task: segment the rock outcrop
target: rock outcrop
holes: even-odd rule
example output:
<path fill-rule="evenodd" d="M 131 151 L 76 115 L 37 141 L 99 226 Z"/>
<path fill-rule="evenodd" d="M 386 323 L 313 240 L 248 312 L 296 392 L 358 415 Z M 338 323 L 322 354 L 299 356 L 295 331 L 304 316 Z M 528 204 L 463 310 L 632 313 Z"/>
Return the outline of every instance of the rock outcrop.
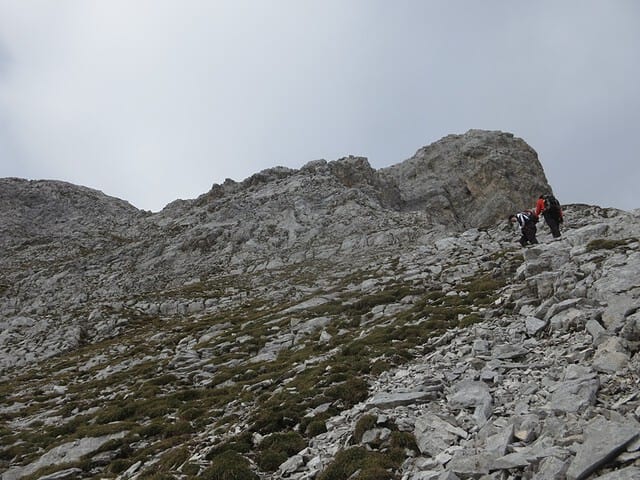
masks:
<path fill-rule="evenodd" d="M 399 190 L 402 208 L 410 210 L 426 210 L 434 213 L 440 222 L 445 222 L 449 225 L 467 227 L 489 226 L 494 224 L 504 212 L 512 212 L 530 205 L 531 199 L 535 199 L 543 192 L 550 192 L 542 167 L 534 150 L 523 141 L 508 133 L 471 130 L 463 135 L 450 135 L 431 145 L 422 148 L 409 160 L 382 170 L 382 174 L 393 179 Z"/>
<path fill-rule="evenodd" d="M 550 190 L 533 149 L 507 133 L 472 131 L 443 139 L 402 164 L 376 171 L 361 157 L 312 162 L 297 170 L 280 167 L 266 170 L 239 183 L 229 180 L 194 200 L 179 200 L 153 215 L 95 191 L 58 182 L 0 179 L 0 218 L 8 220 L 0 230 L 0 467 L 1 479 L 161 478 L 316 479 L 640 479 L 640 397 L 637 392 L 640 342 L 640 211 L 627 212 L 584 205 L 566 205 L 562 240 L 555 241 L 539 223 L 539 245 L 522 249 L 504 219 L 510 211 L 531 206 L 540 191 Z"/>

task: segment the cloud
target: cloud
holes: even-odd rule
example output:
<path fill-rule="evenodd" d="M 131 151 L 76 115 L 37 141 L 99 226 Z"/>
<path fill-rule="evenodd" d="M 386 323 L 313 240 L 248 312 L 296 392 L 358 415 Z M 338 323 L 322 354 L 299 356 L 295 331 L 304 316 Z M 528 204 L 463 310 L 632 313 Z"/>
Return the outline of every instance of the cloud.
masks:
<path fill-rule="evenodd" d="M 635 157 L 640 112 L 636 81 L 640 73 L 636 59 L 640 38 L 636 23 L 640 6 L 634 1 L 504 2 L 341 1 L 279 0 L 275 2 L 231 1 L 87 1 L 35 2 L 0 2 L 0 156 L 11 160 L 0 163 L 0 174 L 38 178 L 58 178 L 97 188 L 153 211 L 176 198 L 193 198 L 228 177 L 240 180 L 264 168 L 279 165 L 298 167 L 315 158 L 334 159 L 348 154 L 365 155 L 378 168 L 407 159 L 418 148 L 448 134 L 480 128 L 510 130 L 531 144 L 539 153 L 550 182 L 563 201 L 579 201 L 631 208 L 640 206 L 634 189 L 639 180 Z M 599 188 L 594 188 L 588 175 L 599 173 Z"/>

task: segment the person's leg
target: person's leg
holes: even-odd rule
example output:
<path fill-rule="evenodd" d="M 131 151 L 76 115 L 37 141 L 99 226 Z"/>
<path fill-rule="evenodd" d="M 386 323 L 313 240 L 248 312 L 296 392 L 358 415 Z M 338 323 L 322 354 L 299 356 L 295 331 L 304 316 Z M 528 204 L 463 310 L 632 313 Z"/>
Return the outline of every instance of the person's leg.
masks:
<path fill-rule="evenodd" d="M 536 237 L 536 229 L 535 225 L 531 224 L 525 224 L 522 230 L 524 242 L 523 246 L 527 244 L 527 243 L 531 243 L 533 244 L 538 243 Z"/>
<path fill-rule="evenodd" d="M 519 242 L 523 247 L 526 246 L 527 242 L 526 236 L 523 234 L 519 240 Z"/>
<path fill-rule="evenodd" d="M 545 220 L 550 229 L 551 233 L 554 238 L 557 238 L 561 236 L 560 232 L 559 225 L 557 218 L 550 214 L 546 214 L 545 216 Z"/>

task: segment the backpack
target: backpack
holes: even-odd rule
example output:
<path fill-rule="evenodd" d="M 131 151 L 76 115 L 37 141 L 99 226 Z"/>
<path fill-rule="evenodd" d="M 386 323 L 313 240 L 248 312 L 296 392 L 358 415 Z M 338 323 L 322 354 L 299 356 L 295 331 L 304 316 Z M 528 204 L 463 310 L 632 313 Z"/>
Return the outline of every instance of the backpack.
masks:
<path fill-rule="evenodd" d="M 531 210 L 527 210 L 523 212 L 526 217 L 527 217 L 528 221 L 534 223 L 538 223 L 539 219 L 535 212 Z"/>
<path fill-rule="evenodd" d="M 557 214 L 560 210 L 560 204 L 556 197 L 551 194 L 548 194 L 543 196 L 544 204 L 544 210 L 550 212 L 556 213 Z"/>

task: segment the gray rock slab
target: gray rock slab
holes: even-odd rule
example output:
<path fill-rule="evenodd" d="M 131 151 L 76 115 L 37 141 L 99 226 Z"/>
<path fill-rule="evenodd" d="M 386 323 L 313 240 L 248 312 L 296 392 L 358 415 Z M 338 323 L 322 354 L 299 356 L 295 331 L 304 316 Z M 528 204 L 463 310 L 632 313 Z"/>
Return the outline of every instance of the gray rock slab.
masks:
<path fill-rule="evenodd" d="M 540 332 L 548 325 L 548 321 L 542 320 L 536 317 L 532 316 L 528 316 L 525 320 L 525 325 L 528 335 L 532 336 L 536 336 Z"/>
<path fill-rule="evenodd" d="M 456 444 L 460 438 L 467 438 L 467 431 L 453 425 L 434 414 L 428 413 L 418 418 L 415 423 L 414 434 L 420 452 L 434 457 L 449 447 Z"/>
<path fill-rule="evenodd" d="M 532 480 L 556 480 L 564 477 L 568 467 L 568 462 L 564 460 L 552 456 L 543 459 L 540 463 L 537 471 L 532 478 Z"/>
<path fill-rule="evenodd" d="M 557 412 L 572 413 L 580 412 L 589 406 L 595 404 L 597 392 L 599 388 L 599 379 L 590 377 L 561 382 L 555 386 L 548 405 L 550 409 Z"/>
<path fill-rule="evenodd" d="M 477 478 L 483 475 L 487 475 L 490 471 L 490 466 L 495 460 L 495 456 L 485 453 L 473 454 L 469 452 L 458 452 L 446 466 L 447 470 L 452 472 L 465 478 Z"/>
<path fill-rule="evenodd" d="M 592 319 L 586 322 L 585 327 L 587 331 L 591 336 L 593 340 L 593 345 L 597 347 L 601 344 L 606 340 L 608 335 L 606 330 L 604 328 L 598 321 Z"/>
<path fill-rule="evenodd" d="M 580 480 L 587 477 L 612 460 L 640 435 L 640 429 L 637 425 L 629 424 L 623 424 L 606 420 L 602 417 L 598 417 L 588 424 L 584 431 L 586 440 L 578 449 L 575 457 L 572 461 L 567 472 L 567 480 Z"/>
<path fill-rule="evenodd" d="M 508 360 L 520 358 L 526 356 L 529 352 L 527 349 L 519 345 L 503 344 L 494 347 L 491 352 L 493 358 L 501 360 Z"/>
<path fill-rule="evenodd" d="M 640 468 L 638 467 L 631 466 L 625 468 L 608 473 L 594 478 L 593 480 L 640 480 Z"/>
<path fill-rule="evenodd" d="M 11 468 L 2 474 L 2 480 L 16 480 L 33 473 L 42 468 L 54 465 L 58 465 L 72 462 L 78 460 L 82 457 L 98 449 L 108 441 L 124 437 L 126 432 L 119 433 L 100 437 L 89 437 L 80 439 L 60 445 L 48 451 L 37 460 L 23 467 L 15 467 Z"/>
<path fill-rule="evenodd" d="M 492 398 L 489 387 L 483 382 L 468 380 L 464 380 L 454 385 L 452 389 L 453 393 L 448 398 L 449 406 L 454 409 L 459 408 L 465 408 L 474 407 L 474 417 L 480 425 L 484 425 L 492 413 Z"/>
<path fill-rule="evenodd" d="M 81 478 L 82 472 L 81 468 L 70 468 L 39 477 L 39 480 L 61 480 Z"/>
<path fill-rule="evenodd" d="M 304 464 L 304 460 L 302 455 L 294 455 L 287 460 L 279 466 L 279 472 L 284 475 L 289 475 L 297 470 Z"/>
<path fill-rule="evenodd" d="M 523 453 L 514 452 L 495 459 L 490 462 L 489 466 L 490 470 L 508 470 L 518 468 L 523 468 L 529 466 L 531 462 Z"/>
<path fill-rule="evenodd" d="M 638 307 L 638 299 L 628 295 L 615 295 L 607 299 L 607 306 L 602 313 L 602 321 L 606 329 L 610 331 L 616 331 L 622 327 L 624 323 L 626 314 L 631 310 Z"/>
<path fill-rule="evenodd" d="M 513 424 L 511 424 L 485 439 L 485 450 L 498 456 L 504 456 L 507 452 L 508 445 L 512 442 L 514 433 L 514 428 Z"/>
<path fill-rule="evenodd" d="M 437 478 L 437 480 L 460 480 L 460 479 L 455 473 L 451 472 L 442 472 Z"/>
<path fill-rule="evenodd" d="M 437 397 L 437 393 L 432 391 L 412 391 L 410 392 L 399 392 L 395 393 L 381 392 L 376 394 L 367 400 L 366 407 L 370 409 L 375 407 L 383 409 L 407 405 L 414 405 L 427 403 L 433 400 Z"/>
<path fill-rule="evenodd" d="M 626 367 L 629 361 L 629 354 L 626 352 L 621 340 L 617 337 L 612 337 L 605 340 L 598 348 L 593 359 L 593 367 L 596 371 L 604 373 L 621 373 Z"/>
<path fill-rule="evenodd" d="M 605 301 L 613 296 L 623 293 L 629 293 L 637 299 L 640 295 L 640 286 L 638 278 L 638 273 L 640 270 L 640 253 L 636 252 L 626 257 L 626 264 L 622 265 L 611 265 L 610 271 L 593 283 L 594 297 Z M 605 262 L 604 268 L 609 267 L 608 262 Z"/>

